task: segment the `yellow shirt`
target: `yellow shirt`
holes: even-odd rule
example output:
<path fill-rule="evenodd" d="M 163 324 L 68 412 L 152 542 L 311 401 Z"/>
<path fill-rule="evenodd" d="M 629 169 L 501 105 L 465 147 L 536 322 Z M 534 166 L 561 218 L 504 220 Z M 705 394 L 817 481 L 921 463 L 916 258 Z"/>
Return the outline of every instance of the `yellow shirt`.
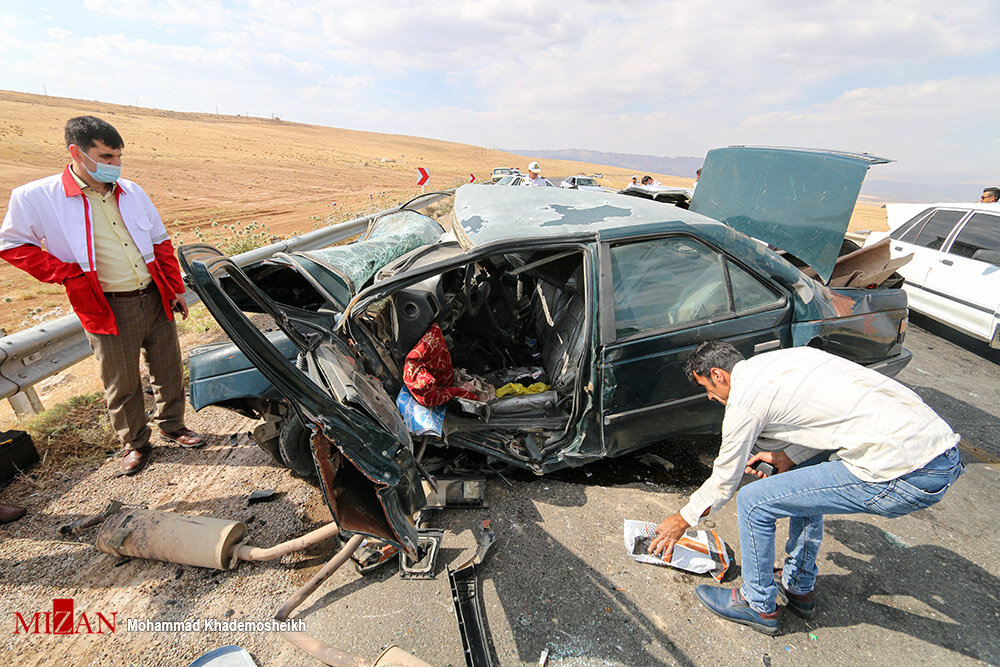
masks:
<path fill-rule="evenodd" d="M 115 195 L 115 184 L 106 195 L 102 195 L 88 185 L 70 169 L 70 172 L 80 187 L 89 204 L 93 231 L 97 275 L 103 292 L 126 292 L 144 288 L 152 282 L 150 272 L 122 220 Z"/>

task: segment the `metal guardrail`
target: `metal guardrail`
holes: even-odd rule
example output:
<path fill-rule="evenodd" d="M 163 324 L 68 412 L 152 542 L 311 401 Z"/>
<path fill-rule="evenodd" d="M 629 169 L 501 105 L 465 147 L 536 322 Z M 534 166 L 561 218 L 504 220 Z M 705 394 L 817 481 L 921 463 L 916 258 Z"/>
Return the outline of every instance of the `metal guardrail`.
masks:
<path fill-rule="evenodd" d="M 92 354 L 84 332 L 76 315 L 72 314 L 0 338 L 0 399 L 10 398 L 13 405 L 15 396 L 22 392 L 30 392 L 33 385 L 80 362 Z M 423 207 L 450 195 L 453 191 L 427 193 L 398 206 L 291 238 L 234 256 L 233 260 L 241 267 L 269 257 L 278 252 L 302 251 L 325 247 L 364 232 L 373 219 L 396 211 Z M 19 405 L 37 404 L 37 398 L 32 394 L 13 407 L 20 413 Z M 199 301 L 194 291 L 188 290 L 184 296 L 189 304 Z"/>

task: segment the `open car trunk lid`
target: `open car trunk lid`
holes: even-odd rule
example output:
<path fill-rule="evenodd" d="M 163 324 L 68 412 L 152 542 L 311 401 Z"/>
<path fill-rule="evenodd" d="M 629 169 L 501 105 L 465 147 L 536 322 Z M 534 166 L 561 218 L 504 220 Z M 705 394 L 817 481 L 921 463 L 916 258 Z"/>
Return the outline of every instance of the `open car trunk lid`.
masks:
<path fill-rule="evenodd" d="M 788 252 L 812 267 L 825 283 L 830 279 L 868 166 L 890 162 L 886 159 L 866 154 L 804 149 L 735 146 L 709 151 L 690 205 L 691 210 L 723 222 L 745 234 Z"/>

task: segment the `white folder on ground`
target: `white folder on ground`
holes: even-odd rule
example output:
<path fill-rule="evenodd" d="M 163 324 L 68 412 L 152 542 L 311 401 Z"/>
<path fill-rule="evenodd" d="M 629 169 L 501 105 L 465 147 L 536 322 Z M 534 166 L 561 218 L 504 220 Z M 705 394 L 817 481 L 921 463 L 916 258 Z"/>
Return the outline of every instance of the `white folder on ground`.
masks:
<path fill-rule="evenodd" d="M 633 559 L 639 562 L 657 565 L 666 565 L 699 574 L 709 572 L 719 581 L 722 580 L 730 564 L 726 545 L 714 530 L 689 531 L 675 544 L 669 561 L 648 553 L 650 542 L 655 536 L 656 524 L 632 520 L 624 520 L 624 540 L 626 549 Z"/>

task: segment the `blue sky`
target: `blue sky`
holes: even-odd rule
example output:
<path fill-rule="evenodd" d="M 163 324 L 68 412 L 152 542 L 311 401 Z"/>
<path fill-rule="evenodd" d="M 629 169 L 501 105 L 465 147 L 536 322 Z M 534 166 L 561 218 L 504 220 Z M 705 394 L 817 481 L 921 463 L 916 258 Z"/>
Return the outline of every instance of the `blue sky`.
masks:
<path fill-rule="evenodd" d="M 795 0 L 669 0 L 628 3 L 507 1 L 447 2 L 344 2 L 304 0 L 38 0 L 37 4 L 6 0 L 0 6 L 0 88 L 174 110 L 244 114 L 356 129 L 424 136 L 483 146 L 547 149 L 574 148 L 671 156 L 702 156 L 710 148 L 732 144 L 792 145 L 866 151 L 899 161 L 877 175 L 947 173 L 952 177 L 992 183 L 1000 181 L 1000 25 L 996 0 L 829 0 L 820 6 Z"/>

